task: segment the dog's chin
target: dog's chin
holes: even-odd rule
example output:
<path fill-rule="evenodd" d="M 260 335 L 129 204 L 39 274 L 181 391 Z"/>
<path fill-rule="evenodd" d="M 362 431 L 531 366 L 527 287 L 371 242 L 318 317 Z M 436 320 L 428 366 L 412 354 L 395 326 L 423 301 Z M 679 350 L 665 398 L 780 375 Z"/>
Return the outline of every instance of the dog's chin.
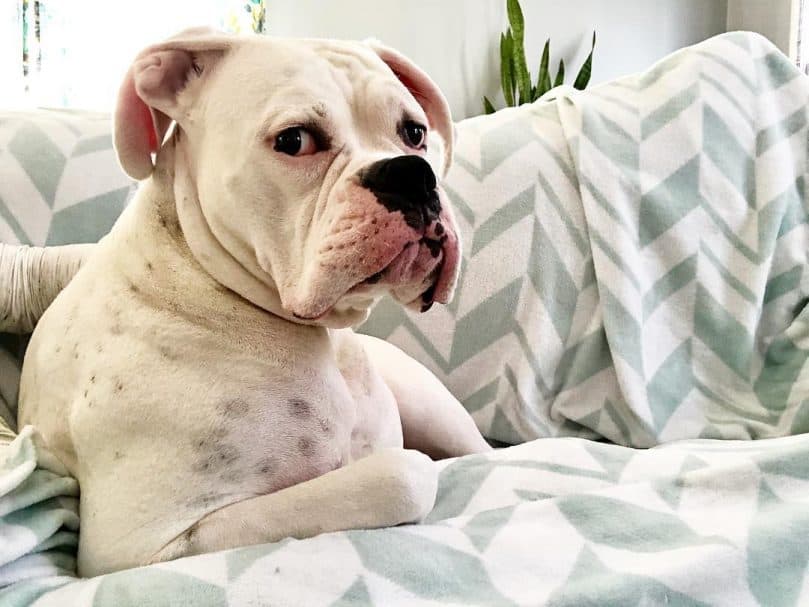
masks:
<path fill-rule="evenodd" d="M 420 312 L 428 311 L 435 302 L 448 303 L 451 298 L 457 276 L 459 253 L 459 245 L 456 236 L 452 233 L 438 240 L 423 239 L 406 243 L 400 251 L 382 267 L 372 268 L 374 272 L 358 282 L 347 285 L 341 295 L 331 302 L 322 299 L 319 305 L 309 307 L 306 315 L 295 313 L 295 318 L 303 322 L 329 326 L 339 319 L 358 318 L 362 321 L 375 303 L 385 294 L 390 294 L 394 299 L 410 309 Z"/>
<path fill-rule="evenodd" d="M 391 264 L 348 289 L 336 302 L 316 316 L 298 319 L 309 322 L 328 325 L 330 317 L 365 316 L 370 310 L 384 295 L 388 294 L 395 300 L 414 311 L 423 312 L 429 309 L 433 304 L 436 288 L 443 264 L 441 259 L 419 276 L 413 276 L 412 271 L 406 272 L 404 267 L 412 265 L 397 262 L 398 257 Z"/>
<path fill-rule="evenodd" d="M 394 299 L 409 308 L 423 312 L 431 307 L 435 298 L 436 288 L 440 278 L 444 264 L 444 253 L 440 249 L 436 250 L 422 244 L 410 243 L 385 267 L 351 288 L 346 294 L 348 298 L 359 296 L 376 299 L 387 293 Z"/>

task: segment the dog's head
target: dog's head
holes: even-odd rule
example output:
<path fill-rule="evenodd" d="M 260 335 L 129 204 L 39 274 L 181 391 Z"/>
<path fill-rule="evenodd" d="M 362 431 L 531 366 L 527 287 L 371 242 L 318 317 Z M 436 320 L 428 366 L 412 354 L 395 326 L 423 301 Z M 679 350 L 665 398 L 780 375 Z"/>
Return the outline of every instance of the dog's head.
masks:
<path fill-rule="evenodd" d="M 146 179 L 154 172 L 153 154 L 159 155 L 162 146 L 173 146 L 174 191 L 182 230 L 195 257 L 217 280 L 267 310 L 293 321 L 337 327 L 363 321 L 373 303 L 385 292 L 412 308 L 425 311 L 435 301 L 446 303 L 451 298 L 457 276 L 460 247 L 453 215 L 437 179 L 449 166 L 452 148 L 452 125 L 447 101 L 427 75 L 397 52 L 374 43 L 276 39 L 261 36 L 235 37 L 204 30 L 190 30 L 140 53 L 121 86 L 115 117 L 115 142 L 122 168 L 135 179 Z M 171 123 L 176 123 L 174 136 L 163 142 Z"/>

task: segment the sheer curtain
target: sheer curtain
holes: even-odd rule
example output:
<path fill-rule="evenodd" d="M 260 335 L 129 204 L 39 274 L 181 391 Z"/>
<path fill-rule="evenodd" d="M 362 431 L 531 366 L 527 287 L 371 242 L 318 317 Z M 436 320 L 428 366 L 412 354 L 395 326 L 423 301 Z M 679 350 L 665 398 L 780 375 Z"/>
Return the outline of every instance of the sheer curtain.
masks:
<path fill-rule="evenodd" d="M 805 0 L 795 0 L 797 14 L 793 16 L 793 28 L 795 58 L 799 66 L 805 73 L 809 74 L 809 3 Z"/>
<path fill-rule="evenodd" d="M 1 0 L 0 5 L 0 83 L 0 107 L 35 106 L 111 110 L 120 81 L 132 58 L 140 49 L 188 27 L 206 25 L 228 31 L 263 31 L 265 0 L 143 0 L 120 2 L 105 0 Z"/>

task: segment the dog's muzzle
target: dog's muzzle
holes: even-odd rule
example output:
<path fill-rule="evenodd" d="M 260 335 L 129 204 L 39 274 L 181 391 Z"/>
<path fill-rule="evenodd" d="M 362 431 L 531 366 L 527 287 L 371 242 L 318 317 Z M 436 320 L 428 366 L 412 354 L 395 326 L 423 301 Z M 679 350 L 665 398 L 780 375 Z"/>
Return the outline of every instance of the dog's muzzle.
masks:
<path fill-rule="evenodd" d="M 448 303 L 454 288 L 460 251 L 456 228 L 451 213 L 444 200 L 431 167 L 423 158 L 415 155 L 403 155 L 374 162 L 361 170 L 336 194 L 335 203 L 342 211 L 333 220 L 328 234 L 320 246 L 318 264 L 303 283 L 304 288 L 287 308 L 301 320 L 317 320 L 325 316 L 343 295 L 357 296 L 359 301 L 368 301 L 387 292 L 410 308 L 426 312 L 434 302 Z"/>
<path fill-rule="evenodd" d="M 441 205 L 436 188 L 437 182 L 431 167 L 423 158 L 413 155 L 406 155 L 378 161 L 364 169 L 359 176 L 361 185 L 373 192 L 379 202 L 390 212 L 400 211 L 407 225 L 418 231 L 422 231 L 439 219 Z"/>

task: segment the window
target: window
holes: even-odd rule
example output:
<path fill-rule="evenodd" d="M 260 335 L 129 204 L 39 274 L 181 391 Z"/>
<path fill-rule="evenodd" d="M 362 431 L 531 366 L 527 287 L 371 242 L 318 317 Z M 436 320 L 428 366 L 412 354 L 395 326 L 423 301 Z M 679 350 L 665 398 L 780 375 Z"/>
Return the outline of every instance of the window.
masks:
<path fill-rule="evenodd" d="M 163 0 L 139 0 L 135 2 L 111 2 L 107 0 L 19 0 L 0 2 L 0 81 L 5 85 L 0 97 L 3 106 L 69 107 L 104 110 L 111 110 L 122 77 L 136 53 L 147 45 L 168 37 L 187 27 L 206 25 L 225 31 L 263 31 L 264 0 L 194 0 L 190 2 Z"/>

